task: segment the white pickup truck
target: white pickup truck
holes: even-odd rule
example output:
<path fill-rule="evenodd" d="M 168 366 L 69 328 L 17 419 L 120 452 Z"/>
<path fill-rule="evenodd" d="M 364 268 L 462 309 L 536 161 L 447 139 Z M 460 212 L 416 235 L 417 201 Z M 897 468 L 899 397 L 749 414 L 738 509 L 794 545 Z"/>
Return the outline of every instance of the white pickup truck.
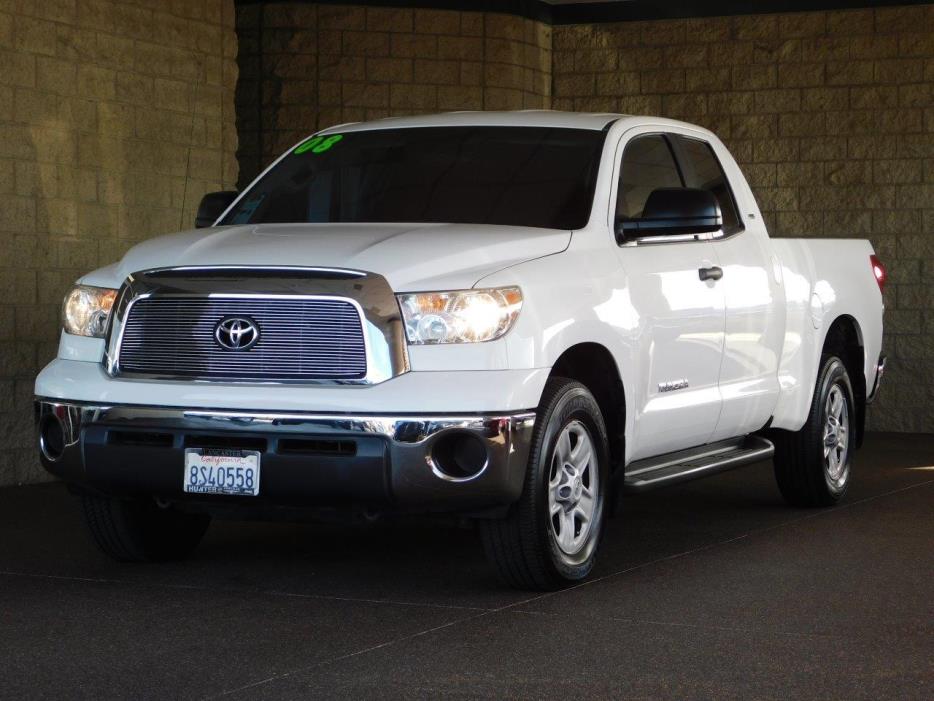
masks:
<path fill-rule="evenodd" d="M 622 494 L 657 487 L 774 457 L 777 484 L 787 501 L 796 506 L 830 505 L 844 496 L 869 403 L 880 382 L 884 270 L 867 240 L 770 240 L 753 195 L 734 159 L 716 136 L 697 126 L 661 118 L 535 111 L 446 114 L 343 125 L 317 133 L 282 155 L 242 193 L 212 193 L 203 199 L 196 230 L 149 240 L 115 263 L 84 276 L 65 298 L 60 352 L 35 381 L 41 460 L 80 495 L 91 532 L 104 552 L 122 561 L 182 558 L 198 544 L 212 515 L 347 512 L 371 516 L 393 512 L 456 513 L 476 520 L 488 556 L 507 583 L 524 588 L 552 588 L 586 577 L 593 567 L 605 520 Z"/>

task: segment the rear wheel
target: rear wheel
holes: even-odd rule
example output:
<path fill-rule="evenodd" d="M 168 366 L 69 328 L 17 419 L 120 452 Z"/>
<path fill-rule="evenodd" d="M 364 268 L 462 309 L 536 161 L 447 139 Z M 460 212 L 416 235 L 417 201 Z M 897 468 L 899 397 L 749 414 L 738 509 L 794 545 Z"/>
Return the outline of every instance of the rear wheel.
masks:
<path fill-rule="evenodd" d="M 547 385 L 539 408 L 523 494 L 505 519 L 481 521 L 481 533 L 486 553 L 503 580 L 515 588 L 543 590 L 553 589 L 585 578 L 593 567 L 602 529 L 609 468 L 607 435 L 600 410 L 592 394 L 583 384 L 562 378 L 553 378 Z"/>
<path fill-rule="evenodd" d="M 118 561 L 131 562 L 164 561 L 182 559 L 191 553 L 201 540 L 211 520 L 207 515 L 183 513 L 170 508 L 160 508 L 153 499 L 126 500 L 90 495 L 81 496 L 84 516 L 91 535 L 96 544 L 105 554 Z"/>
<path fill-rule="evenodd" d="M 835 356 L 825 355 L 822 359 L 821 369 L 807 421 L 798 432 L 775 431 L 775 473 L 779 488 L 784 498 L 793 505 L 807 507 L 832 505 L 843 497 L 848 487 L 851 469 L 851 460 L 855 447 L 856 432 L 853 428 L 856 411 L 853 390 L 843 362 Z"/>

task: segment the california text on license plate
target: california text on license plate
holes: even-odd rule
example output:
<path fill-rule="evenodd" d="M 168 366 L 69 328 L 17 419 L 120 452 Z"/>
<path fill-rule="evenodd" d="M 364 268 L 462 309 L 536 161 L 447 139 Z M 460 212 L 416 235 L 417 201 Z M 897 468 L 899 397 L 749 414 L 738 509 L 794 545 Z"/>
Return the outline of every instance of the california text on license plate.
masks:
<path fill-rule="evenodd" d="M 188 493 L 254 496 L 259 494 L 260 472 L 260 453 L 256 451 L 240 450 L 190 448 L 185 450 L 185 468 L 183 482 L 183 491 Z"/>

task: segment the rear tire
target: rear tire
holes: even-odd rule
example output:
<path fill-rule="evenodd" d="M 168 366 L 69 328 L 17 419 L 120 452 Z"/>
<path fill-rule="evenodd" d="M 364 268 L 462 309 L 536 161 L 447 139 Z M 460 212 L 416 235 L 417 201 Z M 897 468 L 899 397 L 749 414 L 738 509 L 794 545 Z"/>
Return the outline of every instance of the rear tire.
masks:
<path fill-rule="evenodd" d="M 794 506 L 809 507 L 830 506 L 839 501 L 846 493 L 850 477 L 851 459 L 856 447 L 856 410 L 852 386 L 843 362 L 837 356 L 825 355 L 821 357 L 821 368 L 807 421 L 797 432 L 777 430 L 772 435 L 775 446 L 774 465 L 776 479 L 780 490 L 786 501 Z"/>
<path fill-rule="evenodd" d="M 599 406 L 590 391 L 582 384 L 565 378 L 553 378 L 548 382 L 538 411 L 524 488 L 520 498 L 504 519 L 480 521 L 480 531 L 485 551 L 502 579 L 513 588 L 532 590 L 552 590 L 584 579 L 592 570 L 601 536 L 610 465 L 607 434 Z"/>
<path fill-rule="evenodd" d="M 115 560 L 123 562 L 156 562 L 183 559 L 191 553 L 201 540 L 210 523 L 210 516 L 184 513 L 168 508 L 161 508 L 152 500 L 124 500 L 84 494 L 81 499 L 86 524 L 95 543 L 104 553 Z"/>

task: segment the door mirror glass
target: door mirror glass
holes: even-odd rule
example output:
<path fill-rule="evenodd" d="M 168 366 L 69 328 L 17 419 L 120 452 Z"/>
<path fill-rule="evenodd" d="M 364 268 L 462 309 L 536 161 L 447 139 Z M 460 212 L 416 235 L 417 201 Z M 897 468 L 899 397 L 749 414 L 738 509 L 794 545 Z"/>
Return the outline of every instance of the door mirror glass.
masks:
<path fill-rule="evenodd" d="M 617 221 L 617 235 L 626 238 L 639 238 L 659 236 L 699 234 L 719 231 L 722 227 L 722 219 L 720 209 L 715 196 L 707 190 L 691 188 L 667 187 L 653 190 L 647 199 L 640 218 L 622 218 Z"/>
<path fill-rule="evenodd" d="M 219 191 L 205 194 L 200 202 L 195 221 L 195 228 L 203 228 L 211 226 L 218 218 L 233 202 L 239 194 L 235 191 Z"/>

